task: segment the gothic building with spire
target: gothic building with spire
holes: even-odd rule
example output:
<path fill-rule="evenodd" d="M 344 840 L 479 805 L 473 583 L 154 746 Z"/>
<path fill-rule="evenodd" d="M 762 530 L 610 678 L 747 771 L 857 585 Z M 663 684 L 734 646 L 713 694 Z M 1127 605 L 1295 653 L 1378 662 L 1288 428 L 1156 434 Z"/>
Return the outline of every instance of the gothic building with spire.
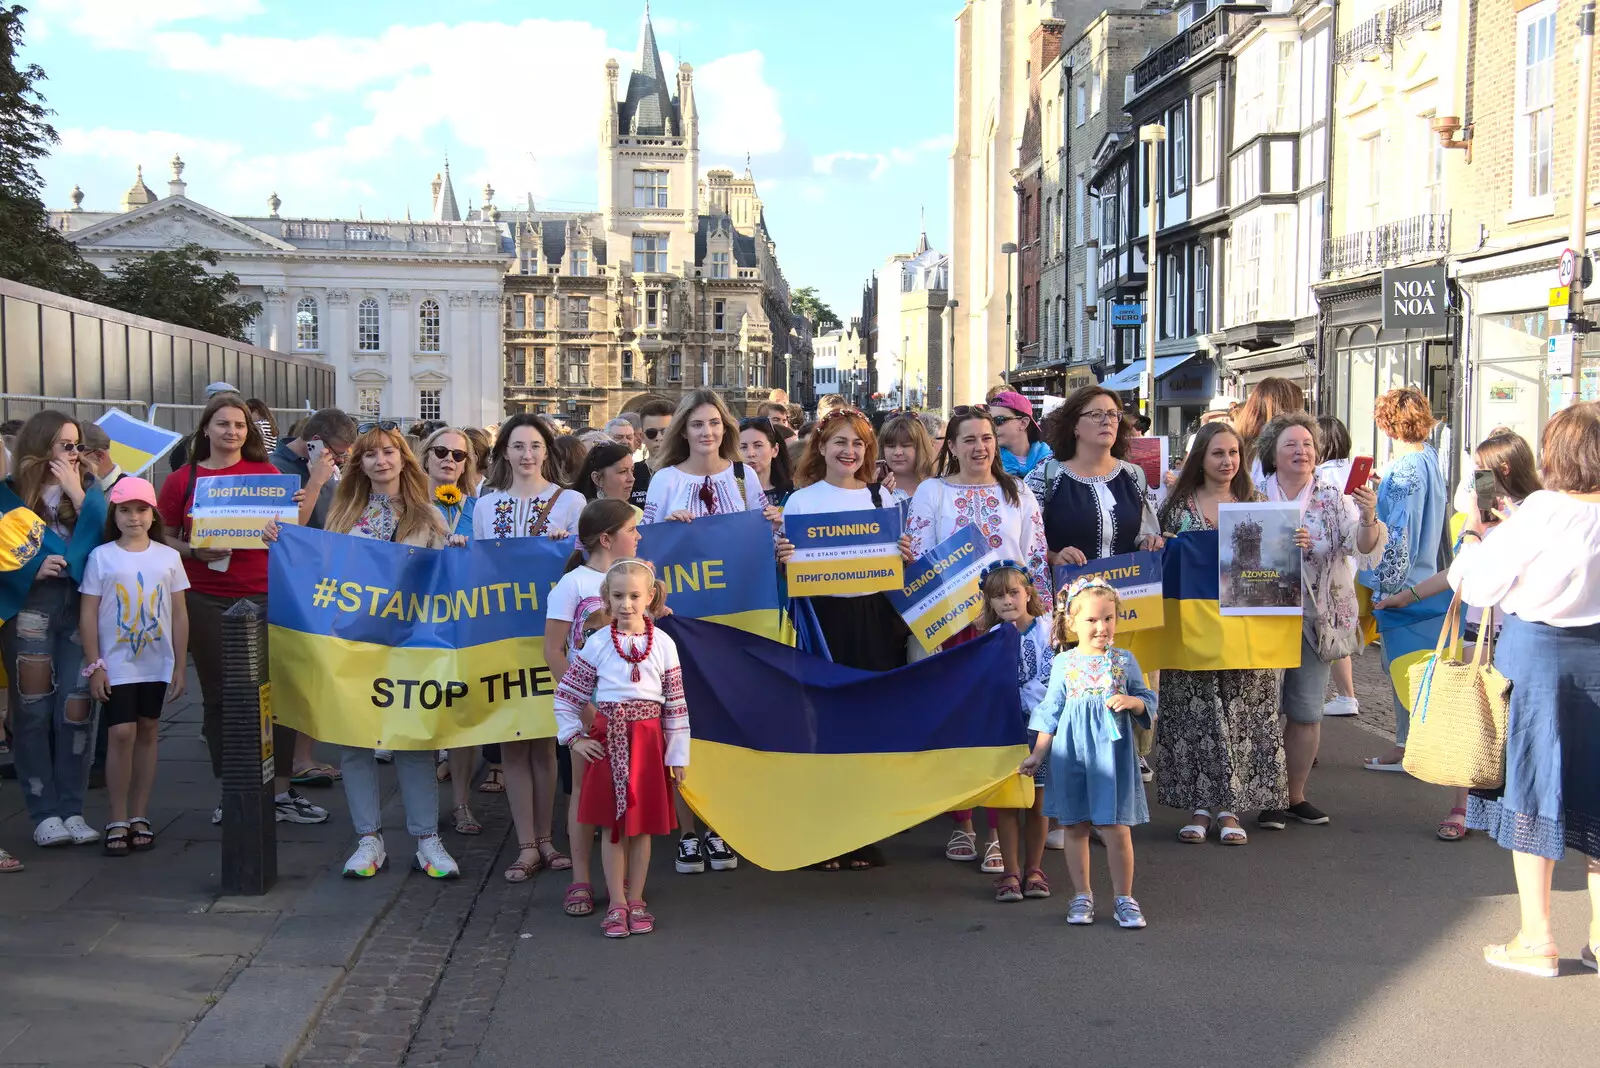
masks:
<path fill-rule="evenodd" d="M 488 190 L 477 216 L 500 224 L 516 261 L 505 283 L 505 400 L 507 412 L 530 411 L 556 414 L 572 425 L 596 425 L 658 397 L 674 402 L 688 391 L 708 387 L 721 393 L 736 414 L 750 413 L 772 388 L 786 386 L 797 401 L 809 396 L 810 323 L 791 311 L 789 292 L 748 163 L 741 176 L 728 169 L 700 170 L 699 118 L 690 65 L 664 70 L 647 8 L 635 64 L 624 85 L 616 60 L 605 63 L 599 129 L 598 212 L 537 211 L 531 196 L 522 210 L 495 209 Z"/>

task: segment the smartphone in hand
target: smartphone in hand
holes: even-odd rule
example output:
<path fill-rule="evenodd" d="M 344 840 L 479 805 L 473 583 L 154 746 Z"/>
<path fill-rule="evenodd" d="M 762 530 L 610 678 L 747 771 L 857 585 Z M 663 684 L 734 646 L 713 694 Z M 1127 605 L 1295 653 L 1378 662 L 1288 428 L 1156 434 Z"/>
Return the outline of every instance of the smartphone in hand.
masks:
<path fill-rule="evenodd" d="M 1366 485 L 1371 478 L 1374 464 L 1373 456 L 1357 456 L 1353 459 L 1346 485 L 1343 491 L 1346 496 L 1352 494 L 1356 488 Z"/>
<path fill-rule="evenodd" d="M 1493 471 L 1478 470 L 1474 474 L 1474 487 L 1477 506 L 1480 512 L 1480 517 L 1485 524 L 1492 524 L 1497 521 L 1494 512 L 1500 492 Z"/>

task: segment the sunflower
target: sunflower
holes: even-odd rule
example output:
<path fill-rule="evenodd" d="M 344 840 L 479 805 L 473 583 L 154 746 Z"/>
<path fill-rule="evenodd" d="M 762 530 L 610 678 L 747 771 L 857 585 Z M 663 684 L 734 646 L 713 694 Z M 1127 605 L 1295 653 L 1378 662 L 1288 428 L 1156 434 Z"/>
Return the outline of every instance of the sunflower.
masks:
<path fill-rule="evenodd" d="M 434 494 L 436 502 L 445 507 L 456 507 L 462 502 L 464 496 L 459 487 L 454 484 L 446 484 L 439 487 Z"/>

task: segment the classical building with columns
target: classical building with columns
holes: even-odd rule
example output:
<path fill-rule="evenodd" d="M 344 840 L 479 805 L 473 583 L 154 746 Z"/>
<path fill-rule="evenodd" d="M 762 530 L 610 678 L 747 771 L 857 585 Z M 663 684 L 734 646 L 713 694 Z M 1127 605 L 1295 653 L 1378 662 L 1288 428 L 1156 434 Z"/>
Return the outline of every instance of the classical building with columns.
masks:
<path fill-rule="evenodd" d="M 337 370 L 336 404 L 356 415 L 447 420 L 458 425 L 485 425 L 502 420 L 502 283 L 511 260 L 495 223 L 462 220 L 447 167 L 433 182 L 431 218 L 425 220 L 301 219 L 280 216 L 281 200 L 272 193 L 265 216 L 230 215 L 190 198 L 183 176 L 184 163 L 175 156 L 166 196 L 158 196 L 143 181 L 142 170 L 116 210 L 84 210 L 84 192 L 74 187 L 71 209 L 52 212 L 52 222 L 96 265 L 106 270 L 122 259 L 196 243 L 219 253 L 222 267 L 238 275 L 245 299 L 259 300 L 264 307 L 247 340 L 276 350 L 324 360 Z"/>

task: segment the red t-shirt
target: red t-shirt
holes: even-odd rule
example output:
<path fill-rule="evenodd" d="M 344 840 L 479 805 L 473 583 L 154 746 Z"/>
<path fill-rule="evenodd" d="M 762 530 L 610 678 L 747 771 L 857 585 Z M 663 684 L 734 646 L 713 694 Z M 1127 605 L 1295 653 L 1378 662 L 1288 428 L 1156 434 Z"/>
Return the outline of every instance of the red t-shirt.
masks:
<path fill-rule="evenodd" d="M 264 596 L 267 592 L 267 550 L 233 550 L 227 571 L 215 571 L 205 561 L 185 557 L 183 561 L 192 589 L 202 593 L 223 597 Z M 192 472 L 199 477 L 246 475 L 279 475 L 279 471 L 270 463 L 242 460 L 227 468 L 213 469 L 185 464 L 172 473 L 164 482 L 158 496 L 158 511 L 169 534 L 187 539 L 189 513 L 192 508 L 193 496 L 189 491 Z"/>

